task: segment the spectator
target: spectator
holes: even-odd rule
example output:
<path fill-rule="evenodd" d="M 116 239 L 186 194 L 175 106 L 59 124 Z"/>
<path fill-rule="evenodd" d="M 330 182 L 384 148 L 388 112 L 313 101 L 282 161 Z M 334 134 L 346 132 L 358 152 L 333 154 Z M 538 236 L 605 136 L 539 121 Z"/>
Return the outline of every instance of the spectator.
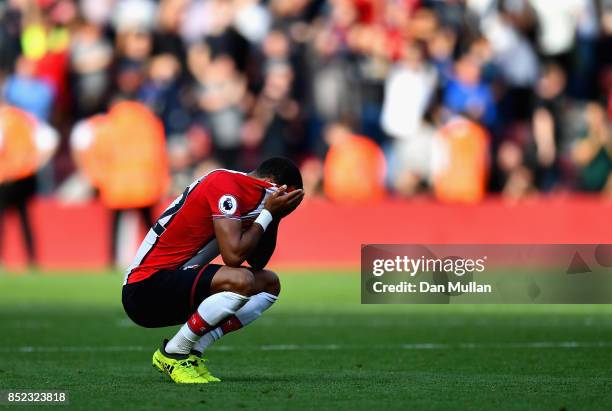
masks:
<path fill-rule="evenodd" d="M 330 147 L 325 159 L 324 170 L 324 192 L 330 199 L 341 202 L 375 201 L 381 199 L 385 193 L 384 181 L 386 169 L 385 160 L 382 151 L 376 144 L 366 137 L 353 134 L 347 127 L 339 124 L 333 124 L 326 130 L 326 140 Z"/>
<path fill-rule="evenodd" d="M 155 18 L 157 11 L 157 4 L 151 0 L 114 0 L 117 2 L 113 7 L 113 11 L 111 17 L 111 22 L 114 29 L 119 33 L 128 33 L 132 32 L 141 33 L 150 32 L 153 28 L 155 24 Z"/>
<path fill-rule="evenodd" d="M 37 259 L 35 244 L 35 240 L 28 208 L 30 201 L 36 192 L 36 184 L 35 173 L 48 162 L 56 150 L 59 142 L 58 133 L 44 122 L 17 108 L 2 104 L 0 109 L 0 241 L 3 233 L 2 227 L 4 215 L 7 210 L 15 209 L 18 214 L 26 247 L 29 264 L 35 266 Z"/>
<path fill-rule="evenodd" d="M 188 0 L 162 0 L 159 5 L 158 20 L 158 28 L 154 36 L 154 54 L 170 54 L 183 66 L 186 58 L 186 48 L 180 33 L 180 28 L 183 20 L 183 16 L 188 5 Z"/>
<path fill-rule="evenodd" d="M 142 104 L 131 102 L 120 102 L 113 106 L 107 115 L 94 117 L 77 125 L 72 134 L 71 143 L 76 162 L 82 171 L 99 191 L 102 202 L 112 211 L 112 232 L 110 248 L 110 259 L 112 265 L 116 263 L 119 219 L 124 211 L 133 209 L 138 210 L 147 228 L 153 226 L 152 209 L 164 196 L 169 185 L 167 157 L 163 127 L 159 120 Z"/>
<path fill-rule="evenodd" d="M 77 16 L 76 6 L 74 0 L 55 0 L 57 1 L 41 2 L 41 8 L 37 9 L 25 7 L 22 18 L 22 31 L 21 42 L 23 55 L 35 63 L 34 75 L 39 79 L 43 80 L 49 84 L 54 92 L 55 114 L 63 121 L 67 120 L 66 112 L 69 107 L 68 72 L 68 53 L 71 37 L 70 26 L 74 23 Z"/>
<path fill-rule="evenodd" d="M 241 150 L 241 129 L 245 114 L 243 105 L 246 92 L 246 79 L 236 68 L 233 60 L 227 56 L 220 56 L 210 62 L 203 75 L 197 94 L 199 108 L 202 112 L 205 125 L 210 132 L 215 149 L 214 154 L 216 159 L 231 168 L 239 167 L 239 162 Z"/>
<path fill-rule="evenodd" d="M 547 0 L 530 0 L 536 14 L 539 28 L 537 37 L 539 50 L 548 59 L 554 61 L 566 70 L 571 69 L 571 52 L 576 39 L 576 31 L 581 15 L 581 4 L 589 0 L 562 0 L 556 1 L 554 7 L 550 7 L 550 2 Z"/>
<path fill-rule="evenodd" d="M 572 152 L 574 160 L 578 166 L 579 176 L 579 187 L 583 190 L 593 192 L 601 191 L 603 188 L 608 194 L 612 194 L 612 136 L 609 123 L 606 118 L 606 114 L 604 108 L 600 105 L 596 103 L 589 103 L 585 110 L 586 124 L 586 130 L 575 144 Z"/>
<path fill-rule="evenodd" d="M 530 148 L 530 158 L 531 166 L 535 171 L 535 183 L 539 190 L 548 191 L 554 188 L 560 179 L 560 143 L 565 140 L 563 117 L 565 101 L 563 93 L 566 85 L 566 77 L 562 68 L 554 63 L 545 67 L 536 89 L 536 102 L 532 120 L 533 144 Z"/>
<path fill-rule="evenodd" d="M 14 70 L 14 66 L 17 59 L 21 52 L 20 39 L 21 30 L 20 11 L 15 7 L 5 3 L 0 11 L 0 72 L 3 77 Z"/>
<path fill-rule="evenodd" d="M 240 0 L 236 2 L 236 8 L 234 20 L 234 23 L 238 32 L 251 43 L 258 44 L 263 41 L 270 27 L 271 22 L 271 18 L 269 10 L 256 0 Z"/>
<path fill-rule="evenodd" d="M 446 79 L 450 78 L 453 68 L 453 53 L 456 47 L 456 35 L 453 31 L 446 29 L 438 29 L 427 40 L 427 51 L 430 57 L 430 61 L 436 67 L 443 87 L 446 83 Z"/>
<path fill-rule="evenodd" d="M 453 114 L 465 114 L 470 118 L 485 125 L 491 130 L 496 124 L 497 116 L 495 103 L 490 86 L 481 81 L 481 68 L 479 60 L 474 56 L 469 54 L 465 54 L 455 63 L 454 72 L 447 80 L 443 98 L 445 108 Z"/>
<path fill-rule="evenodd" d="M 484 36 L 490 44 L 493 62 L 498 70 L 504 87 L 504 94 L 500 102 L 500 109 L 505 117 L 506 125 L 516 120 L 524 120 L 530 116 L 529 107 L 531 103 L 531 92 L 538 79 L 539 71 L 539 62 L 535 51 L 527 36 L 532 27 L 534 17 L 531 9 L 526 1 L 519 1 L 520 6 L 511 8 L 508 2 L 499 2 L 507 6 L 493 7 L 482 17 L 481 28 Z"/>
<path fill-rule="evenodd" d="M 393 137 L 401 139 L 408 139 L 413 136 L 420 127 L 425 113 L 433 97 L 437 80 L 436 72 L 425 60 L 424 52 L 418 44 L 410 43 L 406 45 L 402 60 L 391 69 L 386 80 L 385 89 L 385 97 L 383 105 L 382 122 L 384 131 Z"/>
<path fill-rule="evenodd" d="M 181 100 L 181 89 L 180 80 L 181 68 L 180 63 L 174 55 L 170 53 L 155 55 L 151 58 L 148 69 L 148 76 L 144 81 L 138 93 L 138 99 L 152 109 L 162 121 L 167 135 L 170 136 L 182 133 L 186 130 L 189 125 L 189 119 L 183 107 Z"/>
<path fill-rule="evenodd" d="M 299 104 L 292 99 L 290 94 L 293 77 L 293 70 L 288 64 L 278 63 L 268 66 L 263 88 L 255 103 L 251 117 L 243 131 L 243 137 L 246 147 L 257 148 L 259 154 L 250 163 L 251 168 L 256 166 L 257 158 L 267 158 L 289 154 L 295 156 L 301 142 L 302 133 L 299 126 L 300 114 Z"/>
<path fill-rule="evenodd" d="M 519 199 L 528 195 L 534 189 L 533 172 L 526 166 L 525 161 L 524 153 L 521 146 L 511 139 L 503 142 L 498 151 L 498 165 L 502 174 L 502 194 L 506 197 L 512 199 Z"/>
<path fill-rule="evenodd" d="M 8 78 L 4 88 L 4 97 L 7 103 L 20 108 L 30 113 L 39 119 L 44 121 L 48 121 L 51 115 L 54 96 L 54 91 L 51 85 L 35 76 L 35 61 L 22 56 L 17 61 L 15 73 Z"/>
<path fill-rule="evenodd" d="M 490 137 L 484 128 L 473 121 L 466 118 L 457 117 L 452 119 L 439 131 L 440 137 L 434 163 L 434 191 L 437 198 L 442 201 L 449 202 L 475 203 L 481 200 L 485 195 L 488 175 L 489 151 Z"/>
<path fill-rule="evenodd" d="M 109 41 L 104 38 L 102 29 L 98 26 L 90 23 L 83 23 L 76 29 L 70 49 L 70 64 L 73 80 L 73 86 L 71 95 L 73 112 L 77 120 L 105 110 L 111 85 L 110 67 L 113 59 L 113 48 Z"/>
<path fill-rule="evenodd" d="M 437 81 L 437 75 L 435 70 L 425 59 L 423 48 L 418 43 L 407 43 L 402 60 L 392 68 L 387 78 L 385 86 L 385 95 L 382 114 L 382 124 L 385 132 L 392 137 L 386 150 L 386 154 L 388 165 L 388 183 L 399 194 L 405 196 L 413 195 L 418 189 L 421 183 L 427 183 L 430 177 L 433 139 L 435 132 L 432 126 L 424 120 L 425 113 L 432 102 Z"/>
<path fill-rule="evenodd" d="M 211 23 L 210 30 L 206 35 L 205 39 L 210 48 L 213 58 L 219 56 L 226 56 L 231 58 L 237 71 L 244 73 L 246 69 L 249 55 L 250 55 L 250 46 L 248 42 L 233 25 L 234 11 L 232 2 L 221 0 L 210 0 L 212 9 L 210 11 L 215 17 Z"/>

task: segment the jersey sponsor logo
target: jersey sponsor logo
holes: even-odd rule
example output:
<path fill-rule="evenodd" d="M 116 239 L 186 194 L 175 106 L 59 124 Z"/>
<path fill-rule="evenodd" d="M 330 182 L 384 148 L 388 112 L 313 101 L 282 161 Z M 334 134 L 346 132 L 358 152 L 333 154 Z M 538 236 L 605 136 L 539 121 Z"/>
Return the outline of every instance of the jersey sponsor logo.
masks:
<path fill-rule="evenodd" d="M 219 200 L 218 207 L 221 213 L 228 215 L 234 215 L 237 209 L 238 204 L 236 199 L 233 195 L 225 194 Z"/>

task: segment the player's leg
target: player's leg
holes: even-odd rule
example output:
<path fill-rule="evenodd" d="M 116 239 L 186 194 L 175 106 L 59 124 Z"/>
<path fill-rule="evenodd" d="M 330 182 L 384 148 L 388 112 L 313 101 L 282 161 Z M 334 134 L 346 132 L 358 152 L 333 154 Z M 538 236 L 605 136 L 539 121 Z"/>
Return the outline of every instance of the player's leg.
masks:
<path fill-rule="evenodd" d="M 191 285 L 191 292 L 184 299 L 185 307 L 197 305 L 197 308 L 170 341 L 166 342 L 153 354 L 153 365 L 161 371 L 168 374 L 175 382 L 201 383 L 221 381 L 217 378 L 212 376 L 204 364 L 205 360 L 192 352 L 193 345 L 207 332 L 215 328 L 218 324 L 222 323 L 248 301 L 254 289 L 254 276 L 249 270 L 242 268 L 231 268 L 211 264 L 198 271 L 198 275 L 190 279 Z M 183 290 L 181 294 L 186 295 Z"/>
<path fill-rule="evenodd" d="M 194 344 L 204 335 L 226 321 L 230 317 L 248 301 L 254 290 L 254 276 L 250 271 L 244 268 L 234 268 L 222 266 L 214 275 L 210 284 L 210 296 L 204 299 L 199 305 L 197 309 L 179 331 L 167 344 L 165 348 L 166 352 L 172 354 L 189 354 L 193 348 Z"/>
<path fill-rule="evenodd" d="M 28 208 L 28 204 L 35 194 L 37 189 L 37 180 L 36 176 L 30 176 L 17 182 L 17 192 L 15 196 L 15 204 L 19 218 L 30 266 L 35 266 L 37 262 L 36 257 L 35 239 L 31 223 L 31 217 Z"/>
<path fill-rule="evenodd" d="M 9 202 L 11 198 L 8 183 L 0 183 L 0 250 L 2 250 L 3 243 L 4 229 L 3 231 L 4 225 L 4 217 L 6 210 L 10 204 Z M 2 260 L 0 260 L 0 269 L 2 264 Z"/>
<path fill-rule="evenodd" d="M 147 206 L 138 209 L 138 212 L 140 215 L 142 222 L 147 230 L 152 227 L 155 223 L 153 220 L 153 207 L 151 206 Z"/>
<path fill-rule="evenodd" d="M 32 227 L 30 221 L 30 216 L 28 210 L 26 201 L 20 201 L 16 207 L 18 214 L 20 222 L 27 253 L 28 258 L 28 262 L 31 267 L 35 266 L 37 262 L 35 249 L 35 245 L 33 232 Z"/>
<path fill-rule="evenodd" d="M 275 303 L 280 292 L 280 282 L 278 276 L 273 272 L 269 270 L 261 270 L 259 271 L 253 271 L 254 281 L 254 290 L 250 300 L 219 326 L 202 336 L 192 349 L 200 355 L 213 343 L 224 335 L 234 331 L 238 330 L 254 321 L 258 318 Z"/>
<path fill-rule="evenodd" d="M 114 267 L 118 266 L 117 256 L 119 251 L 117 250 L 119 239 L 118 240 L 119 232 L 119 226 L 121 219 L 122 211 L 118 209 L 111 209 L 111 223 L 110 227 L 111 229 L 111 233 L 109 247 L 109 252 L 108 256 L 109 260 L 109 266 Z"/>

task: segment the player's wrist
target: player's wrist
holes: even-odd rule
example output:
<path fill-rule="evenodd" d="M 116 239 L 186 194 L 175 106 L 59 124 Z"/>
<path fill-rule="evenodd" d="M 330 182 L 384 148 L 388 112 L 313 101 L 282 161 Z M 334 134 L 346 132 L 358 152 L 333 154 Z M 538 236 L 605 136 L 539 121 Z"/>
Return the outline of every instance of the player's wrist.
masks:
<path fill-rule="evenodd" d="M 274 220 L 272 213 L 268 210 L 264 208 L 254 222 L 258 224 L 262 227 L 264 232 L 265 232 L 268 227 Z"/>

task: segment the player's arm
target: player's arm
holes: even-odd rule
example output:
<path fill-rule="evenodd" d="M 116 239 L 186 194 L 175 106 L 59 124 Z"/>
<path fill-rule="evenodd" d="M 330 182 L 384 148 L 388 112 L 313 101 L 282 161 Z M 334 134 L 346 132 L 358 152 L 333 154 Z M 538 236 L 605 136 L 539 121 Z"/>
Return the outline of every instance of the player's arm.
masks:
<path fill-rule="evenodd" d="M 274 221 L 270 224 L 253 253 L 247 258 L 247 261 L 251 267 L 257 270 L 261 270 L 266 266 L 275 250 L 277 239 L 279 220 Z"/>
<path fill-rule="evenodd" d="M 238 267 L 245 261 L 247 257 L 256 247 L 265 232 L 260 224 L 254 224 L 247 230 L 242 233 L 242 224 L 240 220 L 228 218 L 218 218 L 213 221 L 215 233 L 219 246 L 220 253 L 225 264 L 231 267 Z"/>
<path fill-rule="evenodd" d="M 286 208 L 283 212 L 279 212 L 264 234 L 260 242 L 252 254 L 247 258 L 247 262 L 255 269 L 260 270 L 266 266 L 275 250 L 279 224 L 281 219 L 284 218 L 295 210 L 299 206 L 304 196 L 303 190 L 294 203 L 291 206 Z"/>
<path fill-rule="evenodd" d="M 225 264 L 231 267 L 238 267 L 255 251 L 263 236 L 266 228 L 270 228 L 271 221 L 266 222 L 259 218 L 246 231 L 242 232 L 242 224 L 240 220 L 231 218 L 219 218 L 214 220 L 213 224 L 221 255 Z M 272 222 L 279 219 L 290 210 L 294 209 L 301 201 L 303 197 L 303 190 L 295 190 L 288 194 L 285 194 L 286 187 L 281 187 L 267 199 L 264 207 L 272 218 Z"/>

